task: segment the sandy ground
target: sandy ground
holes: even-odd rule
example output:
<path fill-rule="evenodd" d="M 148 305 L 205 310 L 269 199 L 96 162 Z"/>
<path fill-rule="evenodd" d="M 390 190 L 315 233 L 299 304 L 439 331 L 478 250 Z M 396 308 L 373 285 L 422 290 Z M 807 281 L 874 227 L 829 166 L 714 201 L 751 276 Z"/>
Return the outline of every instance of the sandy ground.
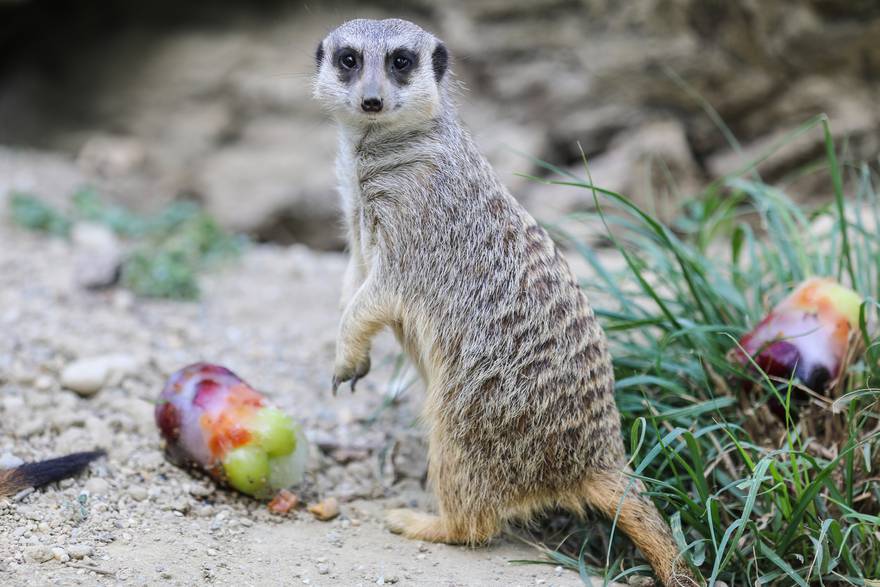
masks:
<path fill-rule="evenodd" d="M 75 287 L 76 253 L 68 242 L 32 235 L 0 223 L 0 463 L 29 460 L 103 446 L 110 457 L 93 465 L 87 474 L 17 499 L 0 500 L 0 585 L 298 585 L 580 585 L 577 574 L 547 565 L 516 565 L 512 560 L 541 558 L 537 551 L 511 538 L 500 539 L 487 548 L 472 549 L 412 542 L 390 534 L 382 527 L 381 512 L 386 507 L 406 505 L 431 508 L 431 496 L 424 490 L 425 446 L 417 421 L 421 390 L 413 385 L 396 401 L 389 400 L 405 377 L 395 376 L 391 367 L 397 349 L 389 336 L 379 339 L 373 352 L 375 369 L 352 396 L 347 390 L 334 400 L 329 388 L 343 255 L 315 253 L 303 248 L 253 247 L 240 261 L 205 277 L 203 299 L 195 303 L 139 300 L 122 290 L 91 292 Z M 197 359 L 225 364 L 302 422 L 312 443 L 308 480 L 298 491 L 306 502 L 333 495 L 340 499 L 342 514 L 332 522 L 319 522 L 303 510 L 284 517 L 270 514 L 264 505 L 165 463 L 152 415 L 153 403 L 169 373 Z M 87 398 L 62 388 L 58 375 L 70 361 L 114 353 L 127 355 L 141 366 Z"/>

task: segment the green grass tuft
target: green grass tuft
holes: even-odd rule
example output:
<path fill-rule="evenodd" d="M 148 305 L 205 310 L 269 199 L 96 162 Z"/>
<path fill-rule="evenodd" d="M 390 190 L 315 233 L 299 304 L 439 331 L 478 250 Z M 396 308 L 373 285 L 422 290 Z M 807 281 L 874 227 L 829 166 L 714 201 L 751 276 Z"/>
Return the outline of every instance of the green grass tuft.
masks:
<path fill-rule="evenodd" d="M 669 515 L 676 540 L 710 583 L 721 579 L 729 585 L 880 585 L 880 483 L 878 447 L 880 352 L 876 326 L 880 296 L 880 207 L 876 172 L 866 166 L 840 166 L 825 116 L 808 121 L 795 134 L 822 131 L 826 146 L 825 161 L 835 196 L 833 203 L 809 210 L 793 202 L 782 190 L 761 182 L 751 168 L 716 182 L 698 199 L 687 204 L 680 219 L 668 226 L 638 208 L 625 196 L 595 186 L 551 165 L 544 165 L 567 179 L 551 182 L 593 192 L 597 211 L 575 215 L 568 221 L 603 222 L 625 269 L 613 268 L 584 243 L 576 242 L 561 225 L 549 226 L 555 238 L 581 254 L 595 275 L 583 283 L 607 332 L 617 378 L 617 402 L 631 440 L 632 467 L 658 505 Z M 782 386 L 727 359 L 737 340 L 800 282 L 808 276 L 831 276 L 864 295 L 860 335 L 866 351 L 850 362 L 845 378 L 827 397 L 808 397 L 795 381 Z M 609 540 L 594 528 L 582 528 L 560 548 L 545 551 L 551 562 L 577 569 L 583 576 L 607 566 L 605 578 L 619 580 L 641 563 L 627 541 Z M 787 416 L 772 427 L 758 417 L 770 397 L 782 402 Z M 852 193 L 844 194 L 844 178 Z"/>

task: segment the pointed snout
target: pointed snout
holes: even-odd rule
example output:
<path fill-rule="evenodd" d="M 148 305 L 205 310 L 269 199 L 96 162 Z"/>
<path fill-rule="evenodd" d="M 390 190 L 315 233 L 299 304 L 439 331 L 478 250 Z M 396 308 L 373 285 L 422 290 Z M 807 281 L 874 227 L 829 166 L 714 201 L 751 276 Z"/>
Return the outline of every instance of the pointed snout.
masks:
<path fill-rule="evenodd" d="M 383 107 L 382 86 L 379 80 L 373 79 L 368 79 L 364 81 L 362 88 L 362 94 L 361 107 L 364 112 L 371 113 L 377 113 L 382 111 Z"/>

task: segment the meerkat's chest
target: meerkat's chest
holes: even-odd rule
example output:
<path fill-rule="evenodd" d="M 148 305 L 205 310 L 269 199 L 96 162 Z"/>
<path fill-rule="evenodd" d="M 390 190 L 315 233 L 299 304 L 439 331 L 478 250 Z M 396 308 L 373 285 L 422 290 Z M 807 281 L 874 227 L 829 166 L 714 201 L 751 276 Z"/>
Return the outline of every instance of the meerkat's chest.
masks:
<path fill-rule="evenodd" d="M 348 145 L 342 144 L 336 162 L 336 172 L 341 202 L 349 239 L 349 246 L 352 251 L 356 251 L 361 259 L 368 261 L 372 256 L 370 244 L 372 240 L 369 234 L 369 223 L 365 217 L 365 212 L 363 202 L 363 194 L 358 170 L 357 159 L 353 149 Z"/>
<path fill-rule="evenodd" d="M 338 187 L 342 201 L 343 210 L 348 218 L 360 200 L 360 184 L 358 179 L 356 154 L 351 146 L 342 140 L 338 153 L 336 161 L 336 172 Z"/>

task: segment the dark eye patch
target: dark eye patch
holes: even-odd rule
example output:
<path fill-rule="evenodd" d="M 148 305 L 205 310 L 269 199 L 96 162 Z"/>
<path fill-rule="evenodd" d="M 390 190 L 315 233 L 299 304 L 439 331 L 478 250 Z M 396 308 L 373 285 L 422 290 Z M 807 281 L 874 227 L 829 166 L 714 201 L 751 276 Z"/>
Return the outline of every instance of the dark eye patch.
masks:
<path fill-rule="evenodd" d="M 350 47 L 342 47 L 334 50 L 332 61 L 337 70 L 340 81 L 344 83 L 349 83 L 359 75 L 362 69 L 363 57 L 359 52 Z"/>
<path fill-rule="evenodd" d="M 400 85 L 406 85 L 412 72 L 416 70 L 419 62 L 418 55 L 414 52 L 405 48 L 399 48 L 389 53 L 386 57 L 386 68 L 390 78 Z"/>

